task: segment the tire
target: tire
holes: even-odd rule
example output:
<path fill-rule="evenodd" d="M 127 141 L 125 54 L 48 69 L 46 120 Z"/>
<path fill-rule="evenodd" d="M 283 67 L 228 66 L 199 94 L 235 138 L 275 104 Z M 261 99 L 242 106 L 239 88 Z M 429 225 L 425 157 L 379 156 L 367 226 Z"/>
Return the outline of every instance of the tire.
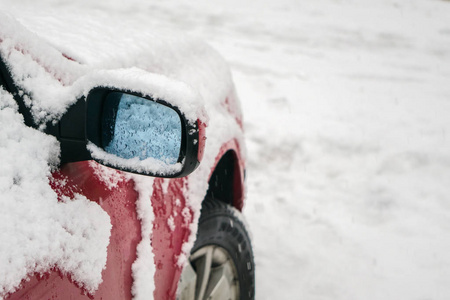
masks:
<path fill-rule="evenodd" d="M 186 281 L 191 281 L 191 287 L 186 289 L 178 299 L 201 300 L 205 299 L 246 300 L 253 300 L 255 287 L 255 269 L 252 248 L 249 236 L 244 224 L 239 217 L 239 212 L 222 202 L 209 199 L 203 202 L 196 241 L 190 255 L 190 270 L 184 270 L 180 283 L 184 282 L 186 287 Z"/>

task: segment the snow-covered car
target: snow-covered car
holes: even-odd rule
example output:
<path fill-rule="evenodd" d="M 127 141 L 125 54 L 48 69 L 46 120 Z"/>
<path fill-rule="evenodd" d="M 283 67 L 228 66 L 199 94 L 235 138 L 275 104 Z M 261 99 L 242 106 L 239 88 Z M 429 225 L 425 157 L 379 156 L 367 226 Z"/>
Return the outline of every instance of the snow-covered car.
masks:
<path fill-rule="evenodd" d="M 72 32 L 62 31 L 64 20 L 53 19 L 49 22 L 20 22 L 0 11 L 0 164 L 2 169 L 0 190 L 0 299 L 166 299 L 254 299 L 254 265 L 251 244 L 241 212 L 244 202 L 245 154 L 241 112 L 227 65 L 217 53 L 201 42 L 177 34 L 158 33 L 147 28 L 144 32 L 131 32 L 119 27 L 74 26 Z"/>

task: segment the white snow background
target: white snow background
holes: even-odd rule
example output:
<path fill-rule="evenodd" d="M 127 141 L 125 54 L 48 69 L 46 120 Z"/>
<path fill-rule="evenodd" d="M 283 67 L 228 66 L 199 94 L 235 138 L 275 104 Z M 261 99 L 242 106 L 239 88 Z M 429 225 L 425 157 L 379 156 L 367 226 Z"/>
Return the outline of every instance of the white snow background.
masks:
<path fill-rule="evenodd" d="M 20 1 L 0 0 L 0 8 L 15 16 L 36 11 L 51 13 L 72 11 L 88 21 L 98 15 L 110 15 L 141 30 L 149 23 L 180 30 L 205 40 L 223 55 L 230 65 L 243 108 L 248 150 L 247 201 L 244 209 L 253 237 L 256 265 L 256 299 L 394 299 L 450 299 L 450 0 L 328 0 L 302 1 L 294 0 L 160 1 Z"/>

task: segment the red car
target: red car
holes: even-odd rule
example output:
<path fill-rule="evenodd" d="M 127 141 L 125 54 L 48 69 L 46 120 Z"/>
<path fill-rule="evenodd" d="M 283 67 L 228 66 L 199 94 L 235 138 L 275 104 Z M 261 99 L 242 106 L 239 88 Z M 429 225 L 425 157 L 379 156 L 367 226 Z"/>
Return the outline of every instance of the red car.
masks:
<path fill-rule="evenodd" d="M 81 27 L 70 33 L 74 38 L 59 41 L 54 33 L 58 24 L 50 24 L 53 30 L 32 32 L 8 15 L 0 13 L 0 108 L 3 115 L 11 116 L 11 127 L 19 128 L 19 138 L 3 127 L 6 150 L 11 140 L 29 141 L 25 155 L 10 149 L 8 160 L 4 158 L 5 176 L 11 179 L 1 202 L 4 216 L 0 223 L 0 299 L 145 299 L 239 299 L 254 299 L 254 263 L 250 239 L 240 213 L 244 204 L 245 149 L 240 108 L 227 66 L 213 50 L 201 43 L 184 38 L 142 33 L 136 46 L 130 45 L 126 36 L 104 37 L 99 33 L 94 40 L 89 33 L 95 29 Z M 38 191 L 26 187 L 37 183 L 23 175 L 24 163 L 32 170 L 41 170 L 33 165 L 40 163 L 50 172 L 39 175 Z M 19 199 L 25 208 L 9 210 Z"/>

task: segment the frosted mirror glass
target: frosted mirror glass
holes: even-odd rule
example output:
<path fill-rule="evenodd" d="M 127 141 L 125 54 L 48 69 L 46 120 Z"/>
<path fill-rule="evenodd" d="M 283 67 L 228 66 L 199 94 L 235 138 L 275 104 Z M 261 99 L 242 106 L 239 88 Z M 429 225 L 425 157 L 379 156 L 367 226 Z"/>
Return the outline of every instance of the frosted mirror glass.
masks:
<path fill-rule="evenodd" d="M 181 121 L 177 112 L 171 108 L 162 104 L 143 98 L 133 95 L 118 92 L 114 92 L 109 94 L 105 102 L 102 119 L 103 133 L 102 139 L 103 149 L 107 152 L 126 159 L 138 158 L 140 160 L 145 160 L 149 158 L 155 159 L 169 165 L 177 164 L 180 152 L 182 131 Z"/>

